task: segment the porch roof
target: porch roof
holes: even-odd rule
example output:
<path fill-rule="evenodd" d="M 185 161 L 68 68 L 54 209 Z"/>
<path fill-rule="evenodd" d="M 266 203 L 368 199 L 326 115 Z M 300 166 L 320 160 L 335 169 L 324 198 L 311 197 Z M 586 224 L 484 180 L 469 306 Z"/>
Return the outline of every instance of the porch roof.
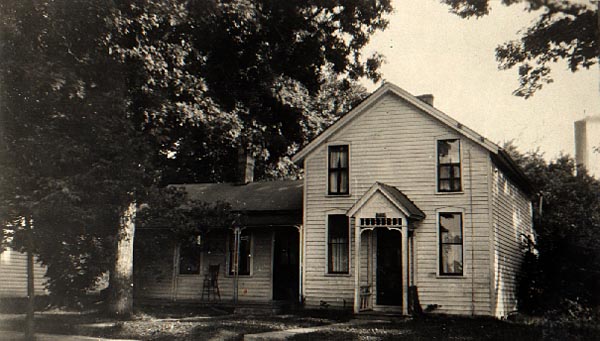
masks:
<path fill-rule="evenodd" d="M 302 223 L 303 187 L 303 180 L 285 180 L 283 181 L 255 182 L 243 185 L 228 183 L 207 183 L 172 185 L 172 186 L 185 189 L 188 199 L 210 203 L 225 202 L 230 204 L 233 211 L 242 213 L 242 224 L 248 226 L 269 226 L 296 225 Z"/>
<path fill-rule="evenodd" d="M 425 218 L 425 213 L 421 210 L 403 193 L 396 187 L 379 182 L 375 182 L 371 188 L 349 209 L 347 215 L 352 216 L 357 213 L 360 208 L 364 206 L 373 195 L 378 192 L 382 193 L 385 196 L 401 211 L 405 214 L 408 219 L 415 220 L 421 220 Z"/>

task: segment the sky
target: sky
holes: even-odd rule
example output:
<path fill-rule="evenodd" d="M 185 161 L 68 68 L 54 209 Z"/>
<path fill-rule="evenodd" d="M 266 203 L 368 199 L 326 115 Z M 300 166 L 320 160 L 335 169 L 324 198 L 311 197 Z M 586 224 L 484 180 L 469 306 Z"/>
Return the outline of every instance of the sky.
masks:
<path fill-rule="evenodd" d="M 521 5 L 506 7 L 493 0 L 490 15 L 477 19 L 463 19 L 448 12 L 448 7 L 437 0 L 393 0 L 394 13 L 388 16 L 390 23 L 385 31 L 376 33 L 364 51 L 366 56 L 376 51 L 384 55 L 386 62 L 381 69 L 385 81 L 392 82 L 414 95 L 429 93 L 434 95 L 434 106 L 469 127 L 496 143 L 513 140 L 521 152 L 539 149 L 547 159 L 553 159 L 563 153 L 574 155 L 574 122 L 587 116 L 600 115 L 600 72 L 598 65 L 572 73 L 563 61 L 552 66 L 553 83 L 546 85 L 532 97 L 525 99 L 511 94 L 518 86 L 517 69 L 501 71 L 495 58 L 495 48 L 506 41 L 519 39 L 518 31 L 527 27 L 540 13 L 524 11 Z M 363 84 L 371 91 L 379 87 L 369 82 Z"/>

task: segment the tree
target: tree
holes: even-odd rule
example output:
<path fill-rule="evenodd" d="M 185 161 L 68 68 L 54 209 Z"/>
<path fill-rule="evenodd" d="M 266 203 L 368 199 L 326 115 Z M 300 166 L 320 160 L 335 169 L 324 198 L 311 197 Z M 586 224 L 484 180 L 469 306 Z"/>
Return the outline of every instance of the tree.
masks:
<path fill-rule="evenodd" d="M 14 231 L 13 245 L 20 249 L 35 252 L 43 264 L 48 266 L 49 287 L 56 304 L 77 303 L 87 289 L 93 286 L 98 276 L 110 268 L 118 231 L 119 213 L 127 207 L 133 193 L 143 193 L 155 175 L 148 166 L 153 155 L 147 135 L 142 134 L 129 115 L 125 66 L 112 59 L 101 39 L 106 35 L 105 19 L 109 14 L 110 2 L 73 1 L 68 3 L 5 2 L 0 5 L 2 13 L 0 50 L 3 62 L 0 68 L 2 102 L 0 109 L 2 128 L 0 136 L 2 140 L 0 181 L 3 222 Z M 34 238 L 34 246 L 29 246 L 21 236 L 25 231 L 19 221 L 28 222 Z"/>
<path fill-rule="evenodd" d="M 232 181 L 234 174 L 229 166 L 240 148 L 256 156 L 258 169 L 268 169 L 279 162 L 280 158 L 291 153 L 290 147 L 303 144 L 303 124 L 309 112 L 305 110 L 306 99 L 316 95 L 328 71 L 341 78 L 354 79 L 365 76 L 377 81 L 381 56 L 361 57 L 361 50 L 375 31 L 386 27 L 387 21 L 381 17 L 392 10 L 388 0 L 366 2 L 349 0 L 343 2 L 248 0 L 196 2 L 174 1 L 158 3 L 145 1 L 135 5 L 123 5 L 116 13 L 113 24 L 117 33 L 111 37 L 112 51 L 131 64 L 140 65 L 145 72 L 138 88 L 139 109 L 154 117 L 186 115 L 195 127 L 191 131 L 174 130 L 165 144 L 171 158 L 168 162 L 180 174 L 202 181 Z M 197 162 L 204 163 L 206 173 L 188 170 Z"/>
<path fill-rule="evenodd" d="M 508 150 L 538 190 L 534 201 L 534 226 L 537 236 L 535 243 L 537 254 L 530 251 L 526 258 L 524 275 L 520 288 L 520 306 L 528 312 L 542 313 L 554 310 L 573 314 L 569 309 L 585 310 L 600 307 L 600 298 L 597 289 L 600 284 L 600 251 L 597 246 L 600 241 L 600 182 L 589 175 L 585 169 L 579 167 L 575 175 L 575 161 L 566 155 L 546 163 L 540 153 L 519 154 L 513 146 L 508 146 Z"/>
<path fill-rule="evenodd" d="M 303 2 L 249 1 L 194 2 L 173 0 L 164 2 L 142 1 L 124 2 L 77 0 L 69 2 L 1 2 L 0 50 L 3 62 L 0 66 L 1 128 L 0 201 L 3 225 L 14 230 L 13 246 L 35 252 L 48 267 L 49 287 L 58 304 L 77 302 L 102 272 L 111 269 L 112 311 L 122 315 L 131 312 L 131 251 L 137 211 L 159 186 L 169 181 L 165 174 L 183 174 L 195 181 L 231 181 L 231 162 L 240 146 L 250 150 L 265 164 L 274 164 L 295 145 L 303 143 L 303 118 L 309 114 L 293 96 L 299 93 L 315 96 L 327 67 L 339 78 L 378 77 L 379 55 L 363 60 L 359 52 L 374 31 L 388 24 L 380 16 L 392 10 L 388 1 Z M 24 230 L 30 230 L 35 242 L 32 247 L 24 243 Z M 32 229 L 23 229 L 22 220 L 31 223 Z"/>
<path fill-rule="evenodd" d="M 597 10 L 585 4 L 564 0 L 550 0 L 546 1 L 532 0 L 502 0 L 501 4 L 509 6 L 524 2 L 527 11 L 541 11 L 540 17 L 522 33 L 521 39 L 504 43 L 495 50 L 500 69 L 508 69 L 517 67 L 520 85 L 513 93 L 526 98 L 531 96 L 544 85 L 552 82 L 551 74 L 551 65 L 559 60 L 565 60 L 573 73 L 581 68 L 588 68 L 597 63 L 600 55 L 600 15 Z M 488 14 L 490 9 L 490 0 L 442 0 L 442 2 L 449 5 L 452 12 L 464 18 L 475 17 L 480 17 Z"/>

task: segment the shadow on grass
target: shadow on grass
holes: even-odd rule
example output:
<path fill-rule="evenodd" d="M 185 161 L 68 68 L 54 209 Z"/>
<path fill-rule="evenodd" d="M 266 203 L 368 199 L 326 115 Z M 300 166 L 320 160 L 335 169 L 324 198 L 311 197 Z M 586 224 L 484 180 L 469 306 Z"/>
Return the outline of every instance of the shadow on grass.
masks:
<path fill-rule="evenodd" d="M 580 327 L 564 325 L 553 325 L 549 324 L 531 325 L 520 324 L 488 318 L 479 317 L 475 318 L 442 316 L 426 316 L 418 318 L 399 319 L 392 322 L 383 322 L 379 321 L 365 322 L 355 325 L 336 327 L 330 329 L 307 334 L 300 334 L 290 338 L 295 341 L 318 340 L 336 341 L 341 340 L 417 340 L 453 339 L 464 340 L 600 340 L 599 329 L 590 327 Z"/>

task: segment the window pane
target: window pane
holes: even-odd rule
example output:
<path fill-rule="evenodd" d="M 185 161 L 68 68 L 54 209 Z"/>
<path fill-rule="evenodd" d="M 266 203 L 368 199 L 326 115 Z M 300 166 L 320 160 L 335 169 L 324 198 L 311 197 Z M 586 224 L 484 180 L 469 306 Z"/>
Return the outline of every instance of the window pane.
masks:
<path fill-rule="evenodd" d="M 348 174 L 346 171 L 342 171 L 340 175 L 341 179 L 340 180 L 340 184 L 339 193 L 348 193 Z"/>
<path fill-rule="evenodd" d="M 460 163 L 459 139 L 454 139 L 452 140 L 442 140 L 438 141 L 438 161 L 440 164 L 451 163 Z"/>
<path fill-rule="evenodd" d="M 338 183 L 339 173 L 340 172 L 331 172 L 329 175 L 329 192 L 332 193 L 339 193 Z"/>
<path fill-rule="evenodd" d="M 348 168 L 348 146 L 330 146 L 329 149 L 329 167 L 334 169 L 337 168 Z"/>
<path fill-rule="evenodd" d="M 333 169 L 340 168 L 341 158 L 341 152 L 340 152 L 334 148 L 332 148 L 330 149 L 329 160 L 329 167 Z"/>
<path fill-rule="evenodd" d="M 243 231 L 240 236 L 239 249 L 239 258 L 238 263 L 239 275 L 250 275 L 251 261 L 251 237 L 249 233 L 245 231 Z M 235 274 L 236 267 L 235 266 L 235 234 L 231 232 L 229 240 L 229 274 L 231 275 Z"/>
<path fill-rule="evenodd" d="M 440 180 L 439 183 L 439 191 L 449 191 L 451 190 L 450 185 L 450 180 Z"/>
<path fill-rule="evenodd" d="M 442 245 L 441 252 L 442 253 L 441 272 L 443 274 L 462 274 L 462 245 L 455 245 L 451 244 L 449 245 Z"/>
<path fill-rule="evenodd" d="M 461 214 L 451 214 L 441 213 L 440 216 L 440 231 L 441 239 L 443 243 L 462 243 Z"/>
<path fill-rule="evenodd" d="M 349 242 L 348 219 L 346 215 L 328 215 L 328 273 L 348 273 L 349 267 Z"/>
<path fill-rule="evenodd" d="M 453 170 L 453 177 L 455 178 L 459 178 L 461 177 L 460 170 L 460 166 L 458 165 L 454 165 L 456 166 L 452 166 Z"/>
<path fill-rule="evenodd" d="M 461 184 L 460 179 L 461 178 L 452 180 L 452 191 L 460 191 L 461 189 Z"/>
<path fill-rule="evenodd" d="M 440 174 L 439 175 L 440 180 L 441 179 L 449 179 L 450 177 L 450 172 L 451 166 L 443 166 L 443 165 L 439 167 Z"/>
<path fill-rule="evenodd" d="M 195 241 L 187 241 L 180 245 L 179 264 L 179 274 L 200 274 L 200 248 Z"/>
<path fill-rule="evenodd" d="M 250 262 L 251 258 L 250 249 L 250 236 L 242 233 L 240 240 L 240 249 L 239 272 L 240 275 L 250 275 Z"/>
<path fill-rule="evenodd" d="M 344 194 L 348 193 L 349 182 L 348 175 L 348 146 L 329 146 L 329 165 L 328 192 L 331 194 Z"/>

